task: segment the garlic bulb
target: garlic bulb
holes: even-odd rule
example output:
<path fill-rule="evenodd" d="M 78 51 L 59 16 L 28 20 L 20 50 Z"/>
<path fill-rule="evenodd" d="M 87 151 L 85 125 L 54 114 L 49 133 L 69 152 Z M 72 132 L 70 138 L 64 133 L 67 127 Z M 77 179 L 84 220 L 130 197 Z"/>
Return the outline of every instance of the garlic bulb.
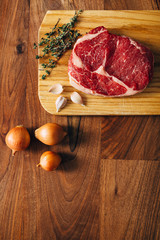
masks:
<path fill-rule="evenodd" d="M 59 83 L 52 85 L 50 89 L 49 88 L 49 92 L 51 92 L 53 94 L 61 94 L 63 92 L 63 88 L 61 84 Z"/>
<path fill-rule="evenodd" d="M 73 102 L 77 104 L 79 104 L 83 106 L 85 106 L 83 103 L 83 102 L 82 98 L 79 93 L 75 92 L 73 92 L 70 97 L 72 101 Z"/>
<path fill-rule="evenodd" d="M 57 113 L 60 109 L 64 108 L 67 102 L 67 99 L 65 97 L 61 96 L 60 95 L 57 99 L 55 104 L 56 104 Z"/>

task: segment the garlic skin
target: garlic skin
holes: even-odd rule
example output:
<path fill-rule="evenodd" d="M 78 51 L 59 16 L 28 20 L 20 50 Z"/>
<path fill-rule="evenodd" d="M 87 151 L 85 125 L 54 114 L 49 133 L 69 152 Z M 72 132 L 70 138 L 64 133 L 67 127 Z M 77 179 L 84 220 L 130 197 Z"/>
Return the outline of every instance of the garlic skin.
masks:
<path fill-rule="evenodd" d="M 30 143 L 30 137 L 29 133 L 26 128 L 21 125 L 20 125 L 18 126 L 17 126 L 11 129 L 7 134 L 5 138 L 6 145 L 12 150 L 12 156 L 14 156 L 17 151 L 25 150 L 29 145 Z"/>
<path fill-rule="evenodd" d="M 57 111 L 58 113 L 60 109 L 64 108 L 67 103 L 67 98 L 63 97 L 64 96 L 59 96 L 56 101 L 56 103 L 55 101 Z"/>
<path fill-rule="evenodd" d="M 45 124 L 39 128 L 35 130 L 35 136 L 38 140 L 47 145 L 54 145 L 60 143 L 64 138 L 67 134 L 61 126 L 55 123 L 48 123 L 46 124 Z"/>
<path fill-rule="evenodd" d="M 83 106 L 85 106 L 83 103 L 83 102 L 82 98 L 79 93 L 75 92 L 73 92 L 70 97 L 72 101 L 73 102 L 77 104 L 79 104 Z"/>
<path fill-rule="evenodd" d="M 53 94 L 61 94 L 63 91 L 63 87 L 60 83 L 56 83 L 58 84 L 55 84 L 50 87 L 49 92 L 51 92 Z"/>
<path fill-rule="evenodd" d="M 43 153 L 40 158 L 40 162 L 37 166 L 37 167 L 41 167 L 45 170 L 48 171 L 52 171 L 56 169 L 59 165 L 61 163 L 61 159 L 60 155 L 54 152 L 50 151 L 47 151 Z"/>

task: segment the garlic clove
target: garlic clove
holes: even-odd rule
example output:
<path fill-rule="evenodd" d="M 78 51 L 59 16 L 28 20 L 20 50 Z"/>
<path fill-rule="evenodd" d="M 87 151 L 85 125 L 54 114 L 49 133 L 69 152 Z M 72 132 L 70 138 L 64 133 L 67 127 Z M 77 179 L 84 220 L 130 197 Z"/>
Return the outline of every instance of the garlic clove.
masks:
<path fill-rule="evenodd" d="M 83 103 L 83 102 L 82 98 L 79 93 L 75 92 L 73 92 L 70 97 L 72 101 L 73 102 L 77 104 L 79 104 L 83 106 L 85 106 Z"/>
<path fill-rule="evenodd" d="M 52 85 L 49 90 L 49 92 L 51 92 L 53 94 L 61 94 L 63 92 L 63 88 L 61 84 L 59 83 Z"/>
<path fill-rule="evenodd" d="M 55 105 L 56 103 L 56 108 L 58 113 L 60 109 L 64 108 L 67 102 L 67 98 L 63 97 L 64 96 L 59 96 L 57 99 Z"/>

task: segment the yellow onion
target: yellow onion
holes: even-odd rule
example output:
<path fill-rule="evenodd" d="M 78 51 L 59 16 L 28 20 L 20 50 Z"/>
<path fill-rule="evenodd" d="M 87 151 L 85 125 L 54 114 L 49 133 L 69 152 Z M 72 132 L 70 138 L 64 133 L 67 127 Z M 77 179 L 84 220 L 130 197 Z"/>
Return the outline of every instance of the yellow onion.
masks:
<path fill-rule="evenodd" d="M 45 170 L 48 171 L 52 171 L 56 169 L 59 165 L 61 161 L 61 159 L 60 155 L 54 152 L 50 151 L 47 151 L 45 152 L 41 155 L 40 162 L 37 166 L 37 167 L 41 167 Z"/>
<path fill-rule="evenodd" d="M 54 145 L 60 143 L 64 138 L 67 134 L 60 125 L 59 125 L 55 123 L 48 123 L 35 130 L 35 137 L 40 141 L 47 145 Z"/>
<path fill-rule="evenodd" d="M 26 128 L 22 126 L 17 126 L 13 128 L 7 133 L 5 140 L 5 141 L 7 145 L 12 151 L 12 155 L 14 156 L 17 151 L 25 150 L 29 145 L 30 143 L 30 136 Z"/>

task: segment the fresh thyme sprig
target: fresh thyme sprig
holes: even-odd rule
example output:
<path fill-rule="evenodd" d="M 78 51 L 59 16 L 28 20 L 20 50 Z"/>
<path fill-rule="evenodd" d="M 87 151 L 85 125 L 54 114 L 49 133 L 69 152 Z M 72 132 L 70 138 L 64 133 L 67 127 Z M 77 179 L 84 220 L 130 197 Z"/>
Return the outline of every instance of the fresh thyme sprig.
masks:
<path fill-rule="evenodd" d="M 59 27 L 58 26 L 60 20 L 59 18 L 57 22 L 50 32 L 45 34 L 46 37 L 41 38 L 41 41 L 37 44 L 40 46 L 45 46 L 42 50 L 43 54 L 40 56 L 41 55 L 36 55 L 36 59 L 43 58 L 47 55 L 52 56 L 52 58 L 49 58 L 49 62 L 47 63 L 42 63 L 42 66 L 44 69 L 49 68 L 53 69 L 57 64 L 58 61 L 61 57 L 66 51 L 66 50 L 71 48 L 73 43 L 74 43 L 80 34 L 77 30 L 73 29 L 78 17 L 82 12 L 82 10 L 78 10 L 80 11 L 75 12 L 74 16 L 70 19 L 70 22 Z M 50 70 L 45 70 L 45 74 L 42 75 L 42 79 L 43 79 L 47 78 L 45 77 L 50 74 Z M 33 48 L 36 49 L 37 45 L 36 46 L 35 42 Z"/>

